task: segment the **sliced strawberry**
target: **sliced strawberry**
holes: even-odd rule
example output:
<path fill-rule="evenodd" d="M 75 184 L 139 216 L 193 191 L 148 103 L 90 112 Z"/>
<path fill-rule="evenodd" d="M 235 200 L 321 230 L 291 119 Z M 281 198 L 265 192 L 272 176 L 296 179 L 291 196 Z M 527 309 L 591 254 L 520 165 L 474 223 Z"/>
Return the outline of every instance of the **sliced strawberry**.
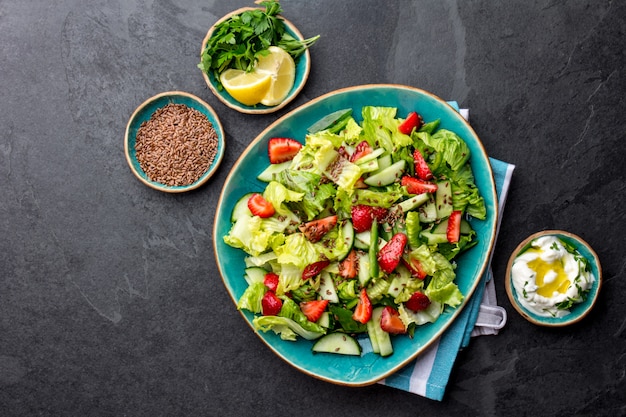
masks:
<path fill-rule="evenodd" d="M 286 138 L 271 138 L 268 143 L 268 152 L 270 163 L 277 164 L 291 160 L 298 152 L 302 148 L 302 144 L 294 139 Z"/>
<path fill-rule="evenodd" d="M 459 241 L 460 233 L 461 220 L 462 212 L 458 210 L 454 210 L 450 215 L 448 221 L 447 229 L 446 233 L 448 242 L 452 243 L 456 243 Z"/>
<path fill-rule="evenodd" d="M 254 216 L 258 216 L 262 218 L 268 218 L 275 214 L 275 210 L 271 203 L 264 198 L 261 194 L 255 193 L 248 200 L 248 207 Z"/>
<path fill-rule="evenodd" d="M 409 257 L 403 257 L 402 261 L 404 265 L 408 268 L 412 276 L 421 280 L 425 279 L 427 275 L 421 263 L 418 259 L 413 258 Z"/>
<path fill-rule="evenodd" d="M 358 160 L 364 156 L 373 152 L 373 150 L 367 141 L 361 141 L 356 147 L 350 158 L 349 157 L 350 162 L 354 162 Z"/>
<path fill-rule="evenodd" d="M 344 260 L 339 263 L 339 275 L 345 278 L 351 279 L 356 277 L 358 272 L 358 258 L 356 250 L 352 249 Z"/>
<path fill-rule="evenodd" d="M 268 287 L 268 289 L 275 292 L 277 288 L 279 281 L 279 275 L 273 272 L 269 272 L 265 274 L 264 279 L 264 285 Z"/>
<path fill-rule="evenodd" d="M 371 228 L 373 220 L 374 218 L 381 223 L 388 214 L 388 209 L 384 208 L 364 205 L 353 205 L 351 209 L 352 222 L 354 228 L 357 233 L 372 229 Z"/>
<path fill-rule="evenodd" d="M 397 129 L 402 133 L 408 135 L 415 129 L 419 129 L 423 123 L 422 117 L 418 113 L 414 112 L 410 112 L 407 117 L 400 125 Z"/>
<path fill-rule="evenodd" d="M 432 193 L 436 192 L 438 187 L 436 183 L 426 181 L 416 178 L 409 176 L 404 176 L 401 181 L 401 185 L 406 187 L 408 194 L 415 194 Z"/>
<path fill-rule="evenodd" d="M 397 310 L 390 306 L 385 306 L 382 312 L 380 320 L 380 325 L 382 329 L 386 332 L 392 334 L 402 334 L 406 332 L 406 329 L 404 324 L 400 318 L 399 313 Z"/>
<path fill-rule="evenodd" d="M 389 212 L 390 211 L 386 208 L 380 207 L 375 207 L 375 206 L 371 208 L 372 212 L 372 217 L 377 220 L 378 223 L 383 223 Z"/>
<path fill-rule="evenodd" d="M 353 187 L 356 189 L 365 189 L 370 187 L 365 183 L 365 182 L 363 177 L 360 177 L 356 182 Z"/>
<path fill-rule="evenodd" d="M 303 224 L 299 226 L 299 230 L 303 233 L 308 240 L 314 243 L 319 241 L 322 237 L 336 225 L 338 217 L 337 215 L 333 215 L 324 218 L 310 221 Z"/>
<path fill-rule="evenodd" d="M 363 288 L 360 293 L 359 300 L 352 316 L 354 320 L 364 324 L 368 322 L 371 318 L 373 309 L 372 305 L 365 288 Z"/>
<path fill-rule="evenodd" d="M 421 152 L 417 149 L 415 149 L 413 155 L 414 161 L 415 173 L 417 177 L 423 180 L 431 180 L 433 177 L 431 170 Z"/>
<path fill-rule="evenodd" d="M 317 276 L 325 268 L 331 263 L 327 260 L 323 260 L 321 261 L 315 262 L 306 266 L 303 271 L 302 275 L 302 279 L 305 280 Z"/>
<path fill-rule="evenodd" d="M 262 314 L 266 316 L 273 316 L 277 315 L 280 311 L 282 307 L 282 300 L 272 291 L 267 291 L 263 297 L 261 301 L 262 307 Z"/>
<path fill-rule="evenodd" d="M 416 312 L 424 310 L 430 306 L 431 300 L 422 292 L 418 291 L 413 293 L 409 300 L 405 301 L 405 306 L 412 311 Z"/>
<path fill-rule="evenodd" d="M 317 322 L 325 310 L 330 300 L 313 300 L 311 301 L 300 302 L 300 308 L 302 312 L 307 318 L 310 322 Z"/>
<path fill-rule="evenodd" d="M 408 238 L 404 233 L 397 233 L 379 250 L 378 257 L 378 263 L 380 267 L 385 273 L 390 274 L 398 265 L 402 257 Z"/>

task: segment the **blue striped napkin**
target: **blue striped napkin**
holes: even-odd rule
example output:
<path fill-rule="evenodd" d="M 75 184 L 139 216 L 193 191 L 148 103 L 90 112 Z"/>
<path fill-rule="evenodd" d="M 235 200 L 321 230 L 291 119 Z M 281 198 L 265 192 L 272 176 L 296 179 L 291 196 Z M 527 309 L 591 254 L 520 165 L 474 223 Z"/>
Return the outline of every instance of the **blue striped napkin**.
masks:
<path fill-rule="evenodd" d="M 407 391 L 435 400 L 442 401 L 454 363 L 458 354 L 459 350 L 467 346 L 472 336 L 497 334 L 499 329 L 506 323 L 506 313 L 504 309 L 498 306 L 495 294 L 495 289 L 490 266 L 483 276 L 476 290 L 459 316 L 440 338 L 415 360 L 396 373 L 378 382 L 382 384 Z M 513 171 L 515 166 L 489 157 L 492 168 L 499 202 L 499 212 L 496 236 L 498 231 Z M 458 109 L 457 102 L 449 102 L 467 119 L 469 115 L 468 109 Z"/>

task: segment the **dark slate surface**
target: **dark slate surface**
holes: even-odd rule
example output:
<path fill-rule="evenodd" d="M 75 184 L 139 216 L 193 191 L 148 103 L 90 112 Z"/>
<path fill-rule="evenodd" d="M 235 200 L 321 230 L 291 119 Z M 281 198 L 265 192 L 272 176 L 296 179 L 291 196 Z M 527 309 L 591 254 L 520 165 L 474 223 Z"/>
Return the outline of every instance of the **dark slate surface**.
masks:
<path fill-rule="evenodd" d="M 144 416 L 177 415 L 391 415 L 483 415 L 613 416 L 626 414 L 625 191 L 624 185 L 626 62 L 624 55 L 626 5 L 617 1 L 427 1 L 413 2 L 284 0 L 285 15 L 307 36 L 323 35 L 312 51 L 312 75 L 297 100 L 275 115 L 245 116 L 225 107 L 212 96 L 196 66 L 202 39 L 210 25 L 221 15 L 252 2 L 125 0 L 4 1 L 0 1 L 0 88 L 2 92 L 0 148 L 0 415 Z M 380 385 L 358 388 L 339 387 L 307 376 L 285 364 L 260 342 L 235 310 L 217 272 L 212 245 L 212 222 L 222 182 L 241 151 L 264 127 L 293 108 L 333 89 L 368 83 L 398 83 L 420 87 L 471 109 L 471 121 L 491 156 L 517 165 L 493 263 L 500 303 L 509 313 L 509 322 L 499 335 L 476 338 L 459 356 L 442 403 Z M 123 134 L 129 115 L 144 99 L 166 90 L 184 90 L 206 99 L 219 113 L 229 142 L 221 170 L 207 186 L 185 195 L 168 195 L 147 188 L 132 176 L 123 155 Z M 588 318 L 568 329 L 554 330 L 532 326 L 513 310 L 504 292 L 503 277 L 509 255 L 519 241 L 535 231 L 553 228 L 574 232 L 591 243 L 600 256 L 605 276 L 599 303 Z"/>

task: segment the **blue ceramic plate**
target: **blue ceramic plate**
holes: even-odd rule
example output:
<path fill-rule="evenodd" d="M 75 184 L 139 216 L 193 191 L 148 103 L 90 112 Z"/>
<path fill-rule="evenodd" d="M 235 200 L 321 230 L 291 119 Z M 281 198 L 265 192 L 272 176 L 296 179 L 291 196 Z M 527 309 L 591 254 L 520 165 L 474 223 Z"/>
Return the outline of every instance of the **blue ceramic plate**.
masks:
<path fill-rule="evenodd" d="M 310 70 L 310 53 L 308 49 L 296 60 L 296 73 L 293 87 L 285 99 L 279 104 L 275 106 L 265 106 L 261 104 L 250 106 L 245 105 L 232 98 L 224 89 L 218 90 L 217 86 L 218 84 L 214 75 L 202 72 L 205 81 L 212 92 L 219 100 L 227 106 L 240 112 L 250 114 L 266 114 L 274 112 L 284 107 L 297 96 L 304 86 L 308 78 Z M 252 10 L 256 8 L 244 7 L 228 14 L 223 17 L 210 28 L 202 43 L 201 53 L 205 47 L 212 35 L 216 25 L 226 20 L 232 16 L 240 14 L 247 10 Z M 286 30 L 290 35 L 299 40 L 305 39 L 295 26 L 285 18 L 281 16 L 285 24 Z"/>
<path fill-rule="evenodd" d="M 132 114 L 127 125 L 125 137 L 125 153 L 127 161 L 132 171 L 139 180 L 149 187 L 162 191 L 172 193 L 185 192 L 200 187 L 215 173 L 223 157 L 225 145 L 224 131 L 217 115 L 208 104 L 196 96 L 180 91 L 172 91 L 158 94 L 143 102 Z M 151 180 L 141 168 L 136 158 L 135 144 L 137 131 L 143 122 L 149 120 L 154 112 L 168 104 L 183 104 L 204 114 L 212 124 L 218 136 L 218 147 L 214 160 L 205 173 L 195 182 L 186 186 L 170 186 Z"/>
<path fill-rule="evenodd" d="M 507 268 L 505 286 L 509 299 L 516 310 L 527 320 L 537 325 L 551 327 L 560 327 L 569 325 L 578 322 L 586 316 L 591 310 L 595 304 L 600 290 L 602 278 L 602 271 L 598 256 L 592 248 L 580 237 L 571 233 L 559 230 L 548 230 L 533 234 L 518 245 L 511 255 Z M 570 314 L 560 318 L 539 316 L 528 310 L 519 303 L 517 293 L 512 282 L 511 270 L 513 262 L 518 255 L 529 248 L 532 241 L 542 236 L 548 235 L 557 237 L 565 242 L 570 244 L 577 249 L 579 253 L 589 261 L 595 280 L 591 288 L 585 301 L 574 305 L 570 310 Z"/>
<path fill-rule="evenodd" d="M 463 255 L 459 260 L 457 283 L 465 298 L 463 305 L 457 309 L 446 310 L 436 323 L 421 326 L 413 339 L 403 336 L 393 338 L 394 354 L 384 358 L 372 353 L 368 338 L 359 339 L 363 349 L 362 355 L 354 357 L 330 354 L 312 354 L 312 342 L 301 340 L 294 342 L 284 341 L 272 333 L 257 333 L 263 342 L 280 357 L 296 368 L 316 378 L 343 385 L 357 386 L 371 384 L 397 371 L 417 356 L 446 330 L 458 315 L 477 286 L 489 260 L 495 237 L 497 210 L 496 191 L 488 158 L 481 142 L 467 122 L 447 103 L 429 93 L 415 88 L 395 85 L 366 85 L 339 90 L 322 96 L 292 111 L 276 121 L 255 138 L 235 164 L 227 178 L 218 202 L 214 226 L 214 241 L 217 263 L 225 285 L 235 304 L 247 286 L 244 277 L 244 252 L 230 247 L 223 242 L 223 237 L 229 232 L 231 212 L 237 200 L 244 194 L 252 191 L 261 192 L 266 185 L 255 178 L 268 165 L 267 144 L 270 137 L 292 137 L 304 142 L 306 129 L 324 116 L 341 109 L 352 108 L 354 117 L 360 122 L 361 108 L 368 105 L 398 107 L 398 117 L 404 117 L 411 111 L 418 111 L 426 121 L 441 119 L 441 127 L 454 131 L 466 141 L 471 151 L 470 161 L 475 175 L 475 180 L 485 200 L 487 211 L 487 220 L 471 222 L 478 235 L 478 244 Z M 252 327 L 253 315 L 242 310 L 243 319 Z"/>

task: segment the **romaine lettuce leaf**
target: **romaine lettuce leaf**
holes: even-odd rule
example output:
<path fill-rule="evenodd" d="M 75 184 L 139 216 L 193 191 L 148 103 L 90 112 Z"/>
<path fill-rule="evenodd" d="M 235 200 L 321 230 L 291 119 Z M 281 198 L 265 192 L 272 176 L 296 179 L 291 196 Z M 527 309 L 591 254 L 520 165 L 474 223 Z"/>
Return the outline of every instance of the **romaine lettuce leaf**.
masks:
<path fill-rule="evenodd" d="M 431 144 L 438 152 L 442 153 L 444 160 L 447 162 L 451 169 L 455 171 L 461 168 L 468 160 L 470 156 L 470 151 L 466 143 L 454 132 L 444 129 L 440 129 L 430 137 Z"/>
<path fill-rule="evenodd" d="M 298 335 L 308 340 L 314 340 L 324 335 L 323 328 L 320 328 L 323 332 L 318 332 L 306 329 L 302 326 L 293 320 L 285 317 L 277 316 L 258 316 L 253 319 L 253 325 L 256 330 L 267 332 L 270 330 L 279 335 L 282 340 L 291 341 L 295 341 Z"/>
<path fill-rule="evenodd" d="M 310 172 L 289 169 L 281 172 L 277 177 L 277 180 L 288 188 L 294 191 L 303 193 L 304 197 L 300 201 L 287 204 L 296 212 L 302 212 L 304 217 L 310 221 L 326 208 L 329 199 L 333 198 L 336 193 L 335 187 L 329 183 L 321 183 L 322 176 L 318 174 Z"/>
<path fill-rule="evenodd" d="M 242 216 L 233 224 L 228 234 L 223 238 L 225 243 L 233 247 L 242 249 L 250 255 L 255 256 L 259 255 L 268 249 L 274 230 L 264 230 L 264 220 L 257 216 Z"/>
<path fill-rule="evenodd" d="M 312 243 L 301 233 L 294 233 L 286 236 L 284 244 L 274 249 L 274 251 L 277 255 L 277 261 L 282 264 L 291 264 L 303 270 L 305 266 L 320 260 L 320 254 L 317 247 Z"/>
<path fill-rule="evenodd" d="M 262 305 L 261 301 L 266 292 L 267 288 L 263 282 L 255 282 L 248 286 L 238 301 L 237 305 L 237 309 L 241 310 L 245 309 L 253 313 L 262 313 Z"/>

